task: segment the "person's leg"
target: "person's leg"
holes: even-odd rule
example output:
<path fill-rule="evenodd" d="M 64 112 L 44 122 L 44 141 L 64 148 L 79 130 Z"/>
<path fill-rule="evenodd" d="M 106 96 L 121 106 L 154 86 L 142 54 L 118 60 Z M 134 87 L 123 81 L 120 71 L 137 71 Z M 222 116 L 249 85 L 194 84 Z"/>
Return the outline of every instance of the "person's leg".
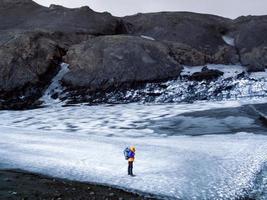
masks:
<path fill-rule="evenodd" d="M 132 161 L 131 168 L 131 175 L 133 175 L 133 163 Z"/>
<path fill-rule="evenodd" d="M 129 162 L 129 175 L 133 175 L 133 162 Z"/>
<path fill-rule="evenodd" d="M 131 175 L 131 162 L 129 160 L 128 165 L 128 175 Z"/>

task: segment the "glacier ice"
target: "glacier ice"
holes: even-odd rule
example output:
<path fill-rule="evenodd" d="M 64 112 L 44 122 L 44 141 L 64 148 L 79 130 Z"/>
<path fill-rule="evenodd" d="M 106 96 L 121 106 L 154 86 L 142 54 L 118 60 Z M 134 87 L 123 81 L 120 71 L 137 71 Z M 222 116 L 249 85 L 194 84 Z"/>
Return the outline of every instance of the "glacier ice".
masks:
<path fill-rule="evenodd" d="M 68 179 L 113 185 L 124 189 L 150 193 L 171 198 L 192 199 L 234 199 L 255 193 L 255 183 L 259 178 L 267 160 L 267 135 L 258 135 L 247 132 L 235 132 L 225 135 L 183 136 L 166 136 L 159 134 L 148 126 L 151 120 L 161 120 L 190 112 L 203 111 L 218 108 L 236 108 L 244 104 L 266 102 L 266 99 L 256 100 L 209 102 L 199 102 L 192 104 L 164 104 L 158 105 L 150 104 L 105 105 L 97 106 L 49 107 L 28 111 L 0 111 L 1 138 L 0 145 L 0 165 L 9 168 L 17 168 Z M 137 175 L 134 179 L 128 177 L 126 172 L 127 164 L 122 153 L 123 148 L 134 144 L 137 148 L 137 156 L 134 171 Z M 210 122 L 200 121 L 208 126 Z"/>

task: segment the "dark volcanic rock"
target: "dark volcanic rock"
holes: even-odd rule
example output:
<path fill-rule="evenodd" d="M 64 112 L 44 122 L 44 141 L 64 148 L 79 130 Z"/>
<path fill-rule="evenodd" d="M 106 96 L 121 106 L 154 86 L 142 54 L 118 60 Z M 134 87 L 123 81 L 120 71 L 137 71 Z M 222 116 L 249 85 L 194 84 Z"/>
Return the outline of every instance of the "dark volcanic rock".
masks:
<path fill-rule="evenodd" d="M 62 57 L 70 46 L 99 35 L 112 34 L 116 34 L 120 30 L 120 21 L 108 13 L 97 13 L 87 7 L 74 9 L 70 9 L 59 6 L 53 5 L 48 8 L 41 6 L 30 0 L 0 0 L 0 93 L 0 107 L 5 109 L 10 108 L 19 109 L 39 104 L 38 100 L 49 83 L 59 68 L 59 64 L 62 59 Z"/>
<path fill-rule="evenodd" d="M 267 67 L 267 16 L 251 17 L 241 17 L 235 20 L 211 15 L 182 12 L 167 12 L 140 14 L 120 18 L 114 17 L 108 13 L 96 13 L 88 7 L 73 9 L 65 8 L 61 6 L 52 5 L 48 8 L 40 5 L 31 0 L 0 0 L 0 108 L 14 108 L 19 109 L 25 106 L 39 105 L 38 99 L 49 84 L 59 68 L 59 63 L 67 51 L 66 61 L 70 64 L 70 71 L 64 78 L 63 82 L 71 90 L 82 89 L 86 95 L 90 91 L 106 91 L 107 89 L 135 87 L 144 83 L 161 81 L 179 77 L 181 69 L 180 64 L 193 66 L 198 65 L 204 65 L 208 63 L 219 64 L 235 64 L 240 62 L 247 67 L 249 71 L 261 71 Z M 210 70 L 192 75 L 193 80 L 211 80 L 222 75 L 219 71 Z M 228 45 L 223 39 L 224 34 L 235 38 L 235 46 Z M 54 97 L 61 96 L 54 93 Z"/>
<path fill-rule="evenodd" d="M 170 47 L 172 56 L 173 56 L 178 63 L 185 65 L 191 66 L 195 66 L 204 65 L 208 63 L 219 64 L 233 64 L 238 63 L 239 58 L 236 52 L 235 48 L 225 45 L 219 47 L 216 52 L 210 53 L 203 49 L 204 50 L 199 50 L 195 49 L 188 45 L 180 43 L 164 42 L 165 43 Z"/>
<path fill-rule="evenodd" d="M 267 66 L 267 16 L 249 16 L 247 17 L 241 17 L 235 20 L 232 29 L 234 29 L 233 34 L 235 38 L 236 47 L 238 48 L 240 56 L 241 62 L 243 65 L 248 66 L 248 71 L 263 71 Z"/>
<path fill-rule="evenodd" d="M 130 193 L 120 189 L 102 185 L 96 185 L 96 184 L 73 181 L 40 175 L 22 171 L 7 170 L 5 171 L 1 170 L 0 173 L 0 199 L 3 200 L 11 199 L 18 200 L 85 200 L 157 200 L 156 196 L 153 196 L 149 194 L 144 194 Z"/>
<path fill-rule="evenodd" d="M 41 34 L 37 33 L 22 33 L 24 34 L 6 35 L 7 40 L 4 43 L 3 39 L 0 44 L 0 89 L 1 93 L 0 98 L 6 102 L 2 107 L 9 104 L 11 108 L 15 104 L 23 108 L 23 102 L 30 104 L 41 96 L 43 90 L 52 77 L 57 71 L 59 67 L 59 64 L 64 53 L 62 49 L 58 47 L 56 43 L 50 39 L 45 37 Z"/>
<path fill-rule="evenodd" d="M 158 40 L 164 41 L 162 40 L 187 44 L 196 49 L 200 49 L 206 47 L 210 49 L 217 49 L 219 45 L 224 45 L 221 35 L 226 29 L 228 23 L 232 20 L 224 18 L 210 15 L 199 14 L 186 12 L 162 12 L 160 13 L 139 14 L 135 15 L 126 17 L 123 19 L 125 22 L 129 33 L 137 35 L 144 35 L 152 37 Z"/>
<path fill-rule="evenodd" d="M 91 90 L 104 90 L 111 87 L 123 87 L 140 83 L 160 81 L 178 77 L 180 73 L 181 69 L 180 65 L 171 58 L 169 50 L 166 46 L 161 43 L 133 36 L 109 36 L 99 37 L 94 39 L 72 47 L 68 52 L 66 58 L 66 62 L 70 64 L 70 72 L 64 76 L 64 83 L 72 87 L 87 87 Z"/>
<path fill-rule="evenodd" d="M 152 37 L 157 40 L 164 41 L 170 44 L 174 56 L 181 64 L 192 65 L 201 65 L 207 63 L 219 63 L 223 64 L 236 63 L 238 62 L 238 57 L 235 48 L 228 45 L 223 41 L 222 36 L 228 31 L 228 27 L 232 20 L 216 16 L 184 12 L 163 12 L 161 13 L 139 14 L 133 16 L 129 16 L 124 18 L 126 28 L 128 33 L 136 35 L 143 35 Z"/>
<path fill-rule="evenodd" d="M 115 17 L 108 13 L 99 13 L 95 12 L 88 7 L 83 7 L 75 9 L 70 9 L 59 6 L 53 5 L 48 8 L 41 6 L 34 2 L 30 0 L 0 0 L 0 30 L 28 30 L 32 31 L 37 29 L 53 31 L 70 32 L 81 33 L 81 32 L 89 34 L 96 35 L 115 34 L 117 29 L 118 21 Z"/>
<path fill-rule="evenodd" d="M 237 18 L 236 20 L 232 20 L 212 15 L 200 14 L 185 12 L 164 12 L 160 13 L 139 14 L 123 18 L 124 23 L 128 33 L 136 35 L 144 35 L 152 37 L 157 40 L 166 42 L 171 46 L 172 53 L 176 60 L 182 64 L 191 65 L 202 65 L 207 63 L 234 64 L 241 62 L 241 64 L 248 67 L 248 71 L 263 71 L 267 66 L 267 16 L 250 16 Z M 235 47 L 226 44 L 222 37 L 222 36 L 227 34 L 235 39 Z"/>
<path fill-rule="evenodd" d="M 204 67 L 201 72 L 197 72 L 191 75 L 188 79 L 191 81 L 202 81 L 204 80 L 209 81 L 217 79 L 224 74 L 224 73 L 218 70 L 215 70 L 209 69 L 206 67 Z"/>

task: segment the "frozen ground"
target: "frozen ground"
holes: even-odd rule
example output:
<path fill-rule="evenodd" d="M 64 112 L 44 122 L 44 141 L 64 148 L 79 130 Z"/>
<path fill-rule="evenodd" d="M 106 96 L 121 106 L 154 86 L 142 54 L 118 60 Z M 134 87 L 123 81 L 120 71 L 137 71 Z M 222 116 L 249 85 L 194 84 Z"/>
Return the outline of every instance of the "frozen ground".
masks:
<path fill-rule="evenodd" d="M 260 135 L 256 136 L 251 133 L 240 133 L 235 135 L 190 137 L 183 136 L 171 138 L 141 138 L 143 139 L 89 137 L 82 135 L 74 135 L 58 133 L 39 133 L 19 131 L 10 129 L 6 129 L 0 134 L 2 139 L 0 153 L 1 159 L 1 163 L 9 167 L 19 168 L 65 178 L 103 183 L 114 185 L 126 188 L 184 199 L 190 199 L 233 198 L 244 195 L 244 189 L 249 191 L 254 185 L 255 176 L 260 172 L 266 161 L 267 147 L 267 138 Z M 126 174 L 126 167 L 127 163 L 123 160 L 122 149 L 130 143 L 137 145 L 137 161 L 135 165 L 135 172 L 138 176 L 134 178 L 129 178 Z"/>
<path fill-rule="evenodd" d="M 40 109 L 24 111 L 0 111 L 0 127 L 12 127 L 30 131 L 34 130 L 58 132 L 68 132 L 72 134 L 76 134 L 80 133 L 92 135 L 103 136 L 129 137 L 164 136 L 159 129 L 155 130 L 155 125 L 160 125 L 166 121 L 171 122 L 171 120 L 184 115 L 187 113 L 222 108 L 231 108 L 233 109 L 249 103 L 254 104 L 267 102 L 266 98 L 255 98 L 255 99 L 240 101 L 203 102 L 199 102 L 192 104 L 132 104 L 110 105 L 88 106 L 82 105 L 78 106 L 64 107 L 59 106 L 53 107 L 48 107 Z M 197 123 L 204 126 L 197 131 L 205 131 L 205 125 L 210 126 L 213 124 L 204 124 L 209 122 L 209 118 L 205 117 L 202 121 L 197 121 L 198 117 L 187 121 L 188 125 L 195 127 Z M 239 119 L 231 121 L 237 126 Z M 185 129 L 180 131 L 179 135 L 184 134 Z M 166 124 L 165 126 L 170 128 L 172 124 Z M 247 118 L 247 121 L 251 121 L 252 119 Z M 247 117 L 240 114 L 240 117 Z M 216 121 L 216 125 L 221 122 Z M 164 133 L 168 133 L 166 129 Z"/>
<path fill-rule="evenodd" d="M 166 134 L 162 133 L 163 129 L 156 128 L 153 123 L 173 119 L 181 115 L 191 115 L 195 118 L 201 112 L 206 112 L 207 117 L 217 109 L 229 109 L 234 110 L 247 103 L 260 103 L 267 102 L 267 99 L 257 99 L 248 101 L 199 102 L 192 104 L 163 104 L 159 105 L 151 104 L 132 104 L 111 106 L 107 105 L 98 106 L 50 107 L 27 111 L 0 111 L 1 120 L 0 166 L 10 168 L 18 168 L 55 176 L 83 181 L 87 181 L 114 185 L 132 190 L 151 193 L 171 198 L 192 199 L 232 199 L 248 195 L 257 195 L 263 199 L 267 197 L 259 194 L 266 190 L 266 186 L 258 184 L 264 175 L 263 171 L 267 158 L 267 136 L 263 134 L 254 134 L 254 132 L 237 131 L 230 134 L 195 136 L 183 136 L 183 133 L 176 133 L 176 129 L 171 130 L 174 134 L 167 134 L 169 123 L 165 126 Z M 133 178 L 127 177 L 126 172 L 127 164 L 123 157 L 122 150 L 129 145 L 135 145 L 137 149 L 137 158 L 134 169 L 137 176 Z M 190 125 L 195 126 L 200 125 L 197 131 L 203 131 L 213 122 L 210 120 L 192 120 L 195 124 Z M 215 123 L 215 128 L 221 129 Z M 247 116 L 241 113 L 241 117 Z M 232 124 L 238 121 L 232 120 Z"/>

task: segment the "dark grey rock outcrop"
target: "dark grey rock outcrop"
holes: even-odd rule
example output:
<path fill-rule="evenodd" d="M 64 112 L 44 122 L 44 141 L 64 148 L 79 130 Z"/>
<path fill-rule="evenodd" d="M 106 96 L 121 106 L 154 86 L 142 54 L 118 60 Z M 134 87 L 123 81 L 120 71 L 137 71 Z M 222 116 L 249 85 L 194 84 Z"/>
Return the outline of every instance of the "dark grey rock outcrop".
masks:
<path fill-rule="evenodd" d="M 83 7 L 75 9 L 70 9 L 56 5 L 52 5 L 48 8 L 40 5 L 31 0 L 0 0 L 0 108 L 20 108 L 30 105 L 34 105 L 50 83 L 52 78 L 59 69 L 59 63 L 67 52 L 66 62 L 70 63 L 70 72 L 65 76 L 63 81 L 68 90 L 74 90 L 82 88 L 85 95 L 89 92 L 110 90 L 116 88 L 128 88 L 145 83 L 156 82 L 176 78 L 180 75 L 181 65 L 204 65 L 208 63 L 219 64 L 233 64 L 240 63 L 248 68 L 248 71 L 261 71 L 267 68 L 267 16 L 253 16 L 243 17 L 233 20 L 217 16 L 184 12 L 168 12 L 141 14 L 119 18 L 107 13 L 101 13 L 95 12 L 88 7 Z M 226 34 L 234 39 L 234 45 L 228 44 L 223 38 Z M 204 72 L 214 78 L 218 72 Z"/>
<path fill-rule="evenodd" d="M 62 59 L 62 57 L 70 46 L 100 35 L 113 34 L 117 34 L 120 21 L 108 13 L 97 13 L 87 7 L 72 9 L 65 8 L 61 6 L 52 5 L 49 8 L 41 6 L 31 0 L 0 0 L 0 87 L 1 94 L 0 97 L 0 108 L 11 108 L 18 109 L 30 106 L 38 100 L 59 68 L 59 64 Z"/>
<path fill-rule="evenodd" d="M 232 33 L 235 39 L 236 47 L 238 49 L 240 56 L 240 60 L 243 65 L 248 66 L 249 71 L 263 71 L 267 66 L 267 16 L 249 16 L 247 17 L 242 17 L 235 19 L 232 27 L 233 31 Z"/>
<path fill-rule="evenodd" d="M 83 7 L 75 9 L 70 9 L 55 5 L 50 6 L 49 8 L 41 6 L 31 0 L 0 0 L 0 30 L 27 30 L 31 31 L 36 30 L 44 30 L 66 32 L 85 33 L 93 35 L 98 35 L 115 34 L 117 29 L 118 21 L 115 17 L 108 13 L 99 13 L 95 12 L 88 7 Z"/>
<path fill-rule="evenodd" d="M 186 44 L 181 43 L 163 42 L 168 45 L 171 50 L 171 53 L 174 58 L 181 64 L 189 66 L 197 66 L 204 65 L 208 63 L 219 64 L 235 64 L 239 62 L 239 57 L 237 54 L 236 49 L 230 46 L 225 45 L 221 46 L 215 51 L 213 53 L 209 53 L 209 52 L 203 49 L 204 50 L 197 50 Z"/>
<path fill-rule="evenodd" d="M 168 41 L 182 43 L 189 45 L 196 49 L 200 49 L 207 48 L 211 50 L 216 49 L 221 45 L 225 44 L 221 36 L 222 32 L 227 28 L 227 24 L 232 22 L 230 21 L 232 20 L 221 17 L 216 16 L 193 13 L 185 12 L 160 12 L 162 13 L 157 13 L 139 14 L 123 18 L 127 27 L 128 33 L 136 35 L 146 35 L 154 38 L 161 41 Z"/>
<path fill-rule="evenodd" d="M 147 40 L 139 37 L 131 36 L 103 36 L 90 40 L 78 45 L 76 45 L 69 49 L 65 61 L 70 64 L 70 72 L 64 76 L 64 84 L 73 87 L 86 87 L 92 91 L 101 90 L 105 90 L 109 88 L 124 87 L 131 86 L 140 83 L 160 81 L 178 77 L 181 71 L 180 65 L 169 55 L 170 53 L 169 48 L 159 42 Z"/>
<path fill-rule="evenodd" d="M 45 37 L 41 34 L 35 32 L 33 33 L 29 33 L 5 35 L 6 41 L 1 40 L 0 47 L 0 95 L 0 99 L 5 102 L 1 104 L 3 108 L 5 105 L 16 108 L 30 104 L 36 101 L 42 94 L 44 88 L 57 71 L 62 57 L 64 54 L 64 50 L 59 47 L 53 40 Z"/>
<path fill-rule="evenodd" d="M 210 15 L 201 14 L 186 12 L 163 12 L 159 13 L 139 14 L 123 18 L 128 33 L 136 35 L 143 35 L 151 37 L 159 41 L 163 41 L 166 43 L 170 44 L 174 56 L 181 64 L 192 65 L 202 65 L 206 63 L 219 63 L 223 64 L 238 63 L 238 58 L 237 53 L 235 48 L 225 43 L 222 37 L 228 30 L 228 28 L 232 21 L 226 18 Z"/>
<path fill-rule="evenodd" d="M 210 81 L 218 79 L 219 77 L 224 75 L 224 72 L 222 72 L 218 70 L 209 69 L 206 67 L 204 67 L 201 72 L 197 72 L 192 74 L 192 75 L 188 77 L 188 80 L 193 81 L 201 81 L 205 80 L 206 81 Z"/>

